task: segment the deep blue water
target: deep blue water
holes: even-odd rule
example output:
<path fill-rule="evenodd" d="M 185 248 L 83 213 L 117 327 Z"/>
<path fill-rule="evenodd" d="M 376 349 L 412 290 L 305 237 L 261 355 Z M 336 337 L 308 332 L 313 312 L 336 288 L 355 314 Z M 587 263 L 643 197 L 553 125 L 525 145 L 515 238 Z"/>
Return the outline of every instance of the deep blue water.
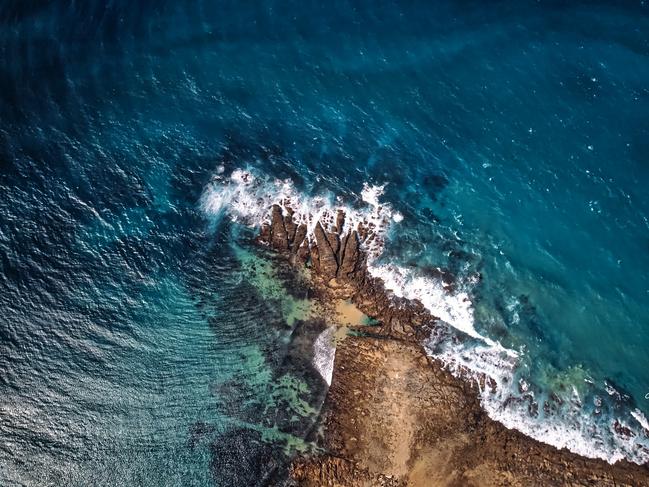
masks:
<path fill-rule="evenodd" d="M 268 287 L 249 264 L 255 252 L 246 248 L 245 230 L 202 212 L 198 201 L 217 168 L 250 168 L 269 177 L 291 178 L 306 195 L 327 191 L 353 199 L 364 183 L 387 184 L 384 198 L 405 216 L 388 245 L 383 259 L 419 267 L 443 266 L 459 278 L 480 273 L 482 280 L 470 290 L 479 332 L 523 353 L 521 374 L 543 394 L 578 387 L 590 412 L 601 397 L 604 417 L 620 418 L 644 436 L 628 411 L 649 412 L 649 195 L 649 8 L 641 2 L 296 2 L 116 1 L 58 2 L 7 0 L 0 5 L 0 389 L 0 485 L 159 485 L 247 485 L 279 472 L 311 425 L 325 387 L 296 353 L 295 324 L 285 313 L 287 296 L 268 299 Z M 606 383 L 628 398 L 607 397 Z"/>

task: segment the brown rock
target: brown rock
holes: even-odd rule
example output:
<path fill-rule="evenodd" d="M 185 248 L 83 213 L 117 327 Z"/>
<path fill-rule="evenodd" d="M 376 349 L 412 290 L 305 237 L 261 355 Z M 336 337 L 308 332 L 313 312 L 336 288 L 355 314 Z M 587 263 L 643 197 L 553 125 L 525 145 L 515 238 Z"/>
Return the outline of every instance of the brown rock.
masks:
<path fill-rule="evenodd" d="M 340 250 L 340 239 L 338 234 L 334 232 L 325 232 L 326 237 L 329 244 L 335 257 L 338 263 L 338 258 Z"/>
<path fill-rule="evenodd" d="M 322 412 L 324 435 L 321 445 L 327 453 L 296 459 L 291 472 L 292 478 L 304 486 L 371 486 L 384 485 L 416 487 L 443 486 L 489 487 L 494 486 L 649 486 L 648 468 L 626 462 L 610 465 L 604 461 L 588 459 L 535 441 L 490 419 L 481 408 L 476 392 L 471 385 L 451 375 L 436 362 L 429 359 L 417 344 L 404 341 L 362 337 L 346 337 L 337 348 L 333 380 Z"/>
<path fill-rule="evenodd" d="M 353 231 L 344 238 L 344 247 L 342 251 L 340 267 L 338 271 L 338 275 L 343 278 L 350 279 L 360 268 L 361 263 L 360 260 L 360 243 L 357 232 Z"/>
<path fill-rule="evenodd" d="M 301 246 L 297 249 L 296 256 L 297 261 L 302 265 L 306 265 L 311 255 L 311 252 L 308 241 L 303 240 Z"/>
<path fill-rule="evenodd" d="M 289 246 L 288 234 L 285 227 L 281 209 L 278 205 L 273 205 L 271 213 L 271 243 L 272 247 L 280 251 L 284 251 L 288 250 Z"/>
<path fill-rule="evenodd" d="M 338 264 L 336 254 L 331 246 L 323 229 L 319 222 L 318 222 L 315 228 L 314 234 L 318 250 L 319 258 L 319 272 L 326 280 L 330 280 L 331 278 L 335 277 L 338 269 Z"/>
<path fill-rule="evenodd" d="M 313 270 L 317 273 L 315 274 L 320 274 L 320 265 L 319 250 L 317 246 L 318 245 L 312 244 L 309 249 L 310 253 L 310 259 L 312 266 Z"/>
<path fill-rule="evenodd" d="M 307 227 L 305 224 L 301 224 L 297 227 L 294 238 L 291 244 L 291 251 L 295 253 L 301 248 L 307 233 Z"/>
<path fill-rule="evenodd" d="M 296 235 L 297 225 L 293 222 L 292 213 L 290 213 L 284 216 L 284 225 L 287 233 L 287 237 L 290 248 L 294 240 Z"/>
<path fill-rule="evenodd" d="M 269 244 L 271 240 L 271 228 L 270 224 L 266 223 L 263 223 L 261 227 L 260 233 L 258 237 L 257 238 L 257 242 L 265 244 Z"/>
<path fill-rule="evenodd" d="M 345 215 L 344 211 L 340 210 L 338 210 L 336 220 L 336 233 L 340 234 L 341 236 L 344 230 L 345 216 Z"/>

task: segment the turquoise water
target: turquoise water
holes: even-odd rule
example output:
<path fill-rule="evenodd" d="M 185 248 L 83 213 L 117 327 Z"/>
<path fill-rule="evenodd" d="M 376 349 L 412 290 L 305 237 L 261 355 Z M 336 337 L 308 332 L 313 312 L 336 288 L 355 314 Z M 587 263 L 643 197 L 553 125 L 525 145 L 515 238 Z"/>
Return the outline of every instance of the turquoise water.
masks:
<path fill-rule="evenodd" d="M 393 227 L 380 260 L 427 273 L 430 267 L 443 266 L 470 297 L 476 331 L 521 354 L 513 377 L 534 389 L 541 413 L 533 421 L 549 424 L 568 411 L 545 415 L 542 402 L 553 393 L 570 400 L 576 387 L 584 414 L 601 426 L 619 420 L 636 432 L 624 454 L 639 459 L 647 435 L 631 412 L 649 415 L 649 271 L 649 121 L 648 10 L 641 2 L 435 2 L 335 2 L 264 2 L 253 5 L 225 2 L 7 2 L 0 5 L 0 189 L 0 303 L 0 482 L 4 485 L 119 485 L 252 485 L 280 472 L 312 424 L 326 388 L 299 346 L 304 302 L 297 291 L 284 301 L 281 278 L 257 274 L 249 259 L 270 259 L 246 245 L 251 231 L 202 210 L 200 198 L 222 165 L 224 177 L 244 167 L 264 178 L 290 178 L 304 199 L 327 192 L 358 208 L 363 184 L 387 184 L 382 198 L 405 218 Z"/>

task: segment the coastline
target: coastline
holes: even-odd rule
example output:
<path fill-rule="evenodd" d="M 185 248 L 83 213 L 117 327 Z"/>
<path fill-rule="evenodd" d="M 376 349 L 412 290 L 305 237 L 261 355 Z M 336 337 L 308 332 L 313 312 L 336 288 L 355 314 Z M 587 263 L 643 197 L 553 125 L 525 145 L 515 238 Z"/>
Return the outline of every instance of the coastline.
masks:
<path fill-rule="evenodd" d="M 649 468 L 625 460 L 610 464 L 603 460 L 587 458 L 535 440 L 490 419 L 480 404 L 476 382 L 452 375 L 440 362 L 427 356 L 423 344 L 437 321 L 420 302 L 397 297 L 387 291 L 381 280 L 368 272 L 365 244 L 375 238 L 371 225 L 360 224 L 344 233 L 346 215 L 341 210 L 324 226 L 317 220 L 309 240 L 306 225 L 294 222 L 291 208 L 272 205 L 269 221 L 262 226 L 257 242 L 283 254 L 295 268 L 309 268 L 309 281 L 319 302 L 334 313 L 339 300 L 351 302 L 363 313 L 378 323 L 374 326 L 345 325 L 356 333 L 339 342 L 334 359 L 332 381 L 321 415 L 321 428 L 312 439 L 327 453 L 297 458 L 292 464 L 291 477 L 296 485 L 412 485 L 649 485 Z M 479 387 L 490 387 L 486 375 Z"/>

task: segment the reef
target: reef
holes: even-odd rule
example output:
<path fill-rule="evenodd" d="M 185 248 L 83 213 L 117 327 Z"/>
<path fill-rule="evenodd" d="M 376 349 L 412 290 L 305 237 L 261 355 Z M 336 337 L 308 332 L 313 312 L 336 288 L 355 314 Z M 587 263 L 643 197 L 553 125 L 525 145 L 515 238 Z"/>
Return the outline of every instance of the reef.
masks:
<path fill-rule="evenodd" d="M 348 300 L 375 322 L 376 326 L 350 327 L 354 333 L 337 344 L 332 381 L 319 418 L 320 426 L 309 439 L 319 445 L 317 451 L 294 459 L 290 468 L 289 485 L 318 486 L 499 486 L 559 485 L 636 486 L 649 485 L 649 467 L 625 461 L 610 464 L 602 460 L 586 458 L 532 439 L 491 419 L 480 406 L 478 387 L 490 387 L 487 376 L 471 380 L 453 375 L 438 361 L 427 356 L 421 342 L 436 329 L 438 321 L 420 302 L 397 297 L 384 287 L 383 282 L 368 272 L 368 249 L 380 235 L 370 222 L 358 222 L 351 228 L 345 225 L 346 214 L 342 211 L 310 226 L 295 220 L 290 206 L 273 205 L 257 239 L 258 243 L 279 252 L 294 266 L 306 272 L 311 295 L 316 297 L 325 309 L 341 299 Z"/>

